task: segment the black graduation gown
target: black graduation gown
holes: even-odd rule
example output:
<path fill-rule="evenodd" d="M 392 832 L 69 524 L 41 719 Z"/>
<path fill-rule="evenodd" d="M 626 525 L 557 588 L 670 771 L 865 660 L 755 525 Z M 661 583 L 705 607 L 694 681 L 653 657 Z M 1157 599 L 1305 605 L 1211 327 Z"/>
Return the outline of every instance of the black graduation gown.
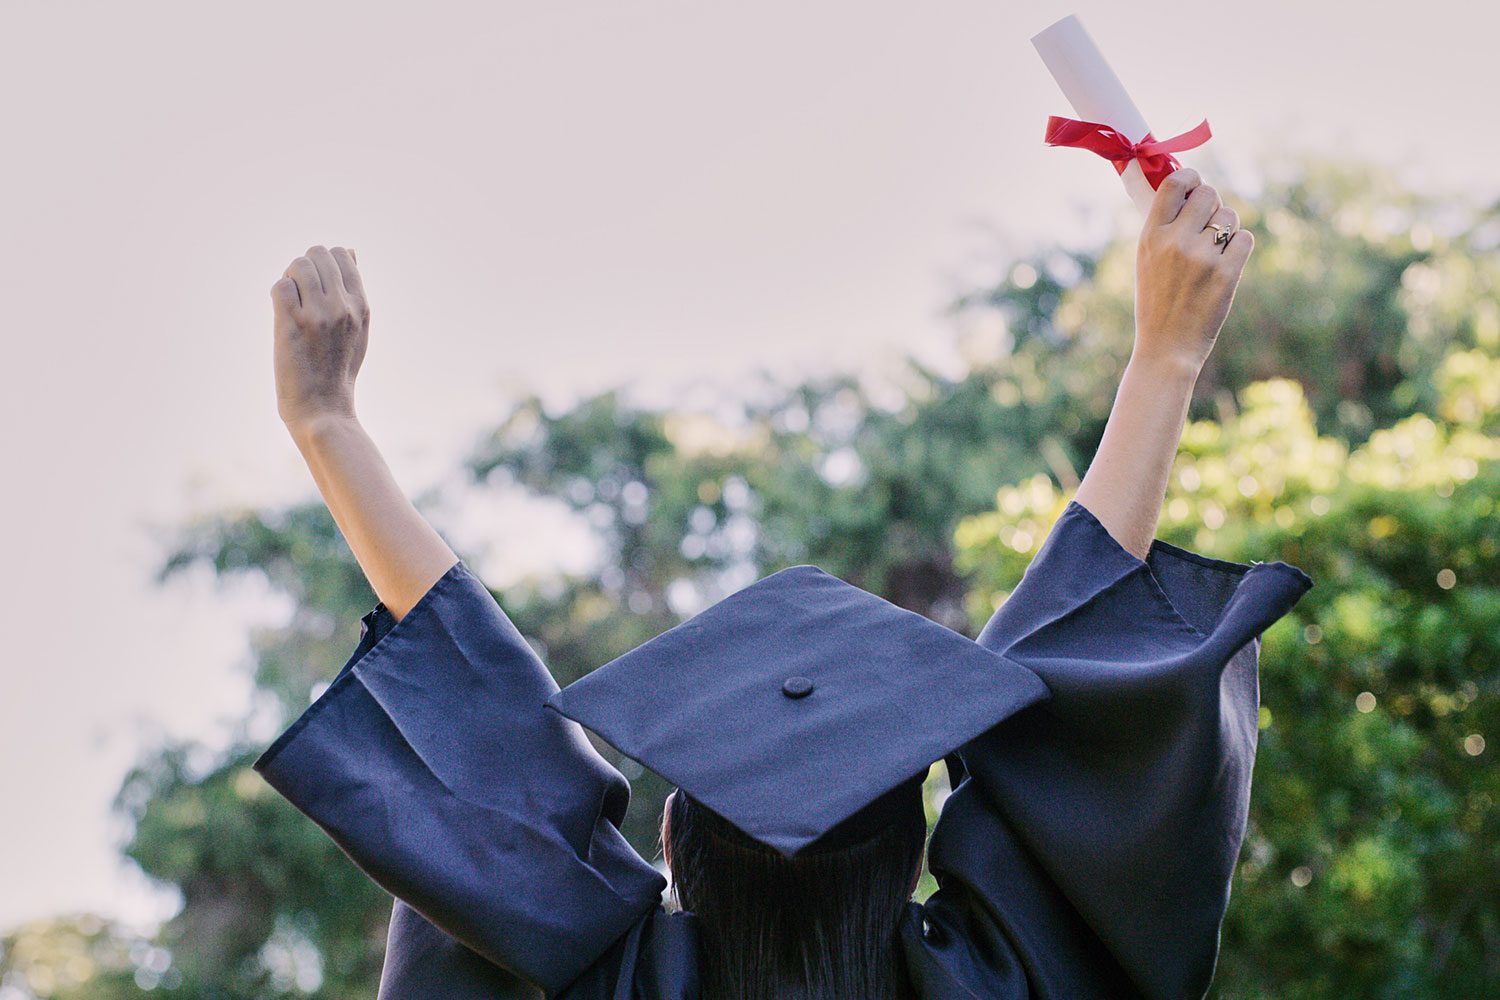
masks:
<path fill-rule="evenodd" d="M 1120 546 L 1091 512 L 1070 502 L 1016 588 L 977 639 L 1041 675 L 1052 695 L 993 727 L 959 751 L 968 774 L 945 803 L 929 843 L 928 862 L 941 887 L 923 903 L 908 903 L 900 941 L 915 990 L 925 1000 L 1094 1000 L 1199 998 L 1209 988 L 1231 877 L 1245 829 L 1258 726 L 1260 633 L 1292 608 L 1313 582 L 1302 570 L 1281 562 L 1242 564 L 1209 558 L 1157 539 L 1143 561 Z M 363 617 L 360 641 L 337 678 L 255 763 L 268 782 L 321 827 L 370 877 L 396 897 L 379 997 L 384 1000 L 545 996 L 579 1000 L 688 1000 L 696 996 L 694 916 L 662 909 L 665 880 L 620 834 L 629 783 L 595 751 L 578 725 L 542 706 L 557 684 L 476 575 L 460 560 L 397 623 L 381 603 Z"/>

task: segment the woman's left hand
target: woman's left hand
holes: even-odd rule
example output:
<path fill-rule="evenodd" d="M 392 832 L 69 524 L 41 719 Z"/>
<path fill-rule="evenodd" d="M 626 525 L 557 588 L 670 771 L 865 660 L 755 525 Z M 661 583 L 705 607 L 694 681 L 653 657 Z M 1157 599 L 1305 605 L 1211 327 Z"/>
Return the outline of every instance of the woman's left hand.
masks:
<path fill-rule="evenodd" d="M 321 416 L 353 417 L 354 413 L 354 384 L 367 349 L 370 310 L 353 251 L 316 245 L 294 260 L 271 289 L 274 307 L 275 377 L 279 416 L 294 435 Z"/>

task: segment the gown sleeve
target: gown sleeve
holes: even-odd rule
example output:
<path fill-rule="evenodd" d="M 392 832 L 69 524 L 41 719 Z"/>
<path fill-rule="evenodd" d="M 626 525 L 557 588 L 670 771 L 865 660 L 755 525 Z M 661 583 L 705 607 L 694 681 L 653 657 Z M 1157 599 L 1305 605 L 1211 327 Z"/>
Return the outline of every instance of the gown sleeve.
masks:
<path fill-rule="evenodd" d="M 1143 561 L 1122 547 L 1086 507 L 1071 501 L 1011 595 L 982 630 L 978 641 L 1039 673 L 1053 696 L 994 727 L 959 751 L 968 776 L 945 803 L 929 847 L 929 864 L 941 887 L 926 903 L 919 969 L 928 969 L 929 996 L 947 995 L 940 985 L 959 981 L 979 995 L 1052 998 L 1202 998 L 1212 979 L 1232 873 L 1244 836 L 1258 729 L 1260 634 L 1292 608 L 1313 583 L 1304 571 L 1282 562 L 1243 564 L 1210 558 L 1156 539 Z"/>
<path fill-rule="evenodd" d="M 256 762 L 255 767 L 275 789 L 320 826 L 373 880 L 397 898 L 380 996 L 520 996 L 538 990 L 555 997 L 659 903 L 666 880 L 628 844 L 619 829 L 630 796 L 627 780 L 596 753 L 579 725 L 542 707 L 557 683 L 481 581 L 461 559 L 450 568 L 398 622 L 382 604 L 363 617 L 360 643 L 335 680 Z"/>

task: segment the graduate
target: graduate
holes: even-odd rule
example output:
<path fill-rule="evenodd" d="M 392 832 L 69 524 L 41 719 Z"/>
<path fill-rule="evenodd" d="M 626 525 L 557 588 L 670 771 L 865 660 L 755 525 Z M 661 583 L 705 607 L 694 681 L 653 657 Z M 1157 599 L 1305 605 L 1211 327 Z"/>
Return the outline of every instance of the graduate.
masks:
<path fill-rule="evenodd" d="M 378 600 L 339 676 L 260 757 L 255 768 L 394 898 L 380 999 L 543 997 L 579 1000 L 1183 1000 L 1207 992 L 1247 813 L 1257 736 L 1260 636 L 1313 586 L 1305 572 L 1282 562 L 1228 563 L 1154 538 L 1194 382 L 1221 329 L 1254 241 L 1214 189 L 1184 168 L 1162 181 L 1139 237 L 1135 340 L 1102 441 L 1082 483 L 1010 597 L 973 640 L 806 564 L 772 573 L 561 689 L 487 589 L 405 498 L 354 411 L 354 381 L 365 351 L 370 310 L 353 251 L 313 246 L 273 285 L 277 406 Z M 670 883 L 620 835 L 630 786 L 593 748 L 585 729 L 675 784 L 661 826 Z M 954 787 L 928 841 L 920 782 L 941 760 Z M 923 904 L 912 899 L 924 862 L 940 886 Z"/>

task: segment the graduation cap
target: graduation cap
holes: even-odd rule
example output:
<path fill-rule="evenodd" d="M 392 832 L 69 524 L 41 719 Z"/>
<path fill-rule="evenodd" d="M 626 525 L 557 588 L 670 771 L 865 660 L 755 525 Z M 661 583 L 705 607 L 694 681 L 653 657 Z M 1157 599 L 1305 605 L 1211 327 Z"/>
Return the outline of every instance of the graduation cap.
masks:
<path fill-rule="evenodd" d="M 931 766 L 1012 714 L 1049 696 L 1049 689 L 1035 672 L 957 632 L 810 565 L 797 565 L 763 577 L 554 693 L 545 704 L 595 732 L 617 750 L 651 769 L 746 834 L 788 856 L 857 839 L 893 816 L 900 803 L 909 802 Z"/>

